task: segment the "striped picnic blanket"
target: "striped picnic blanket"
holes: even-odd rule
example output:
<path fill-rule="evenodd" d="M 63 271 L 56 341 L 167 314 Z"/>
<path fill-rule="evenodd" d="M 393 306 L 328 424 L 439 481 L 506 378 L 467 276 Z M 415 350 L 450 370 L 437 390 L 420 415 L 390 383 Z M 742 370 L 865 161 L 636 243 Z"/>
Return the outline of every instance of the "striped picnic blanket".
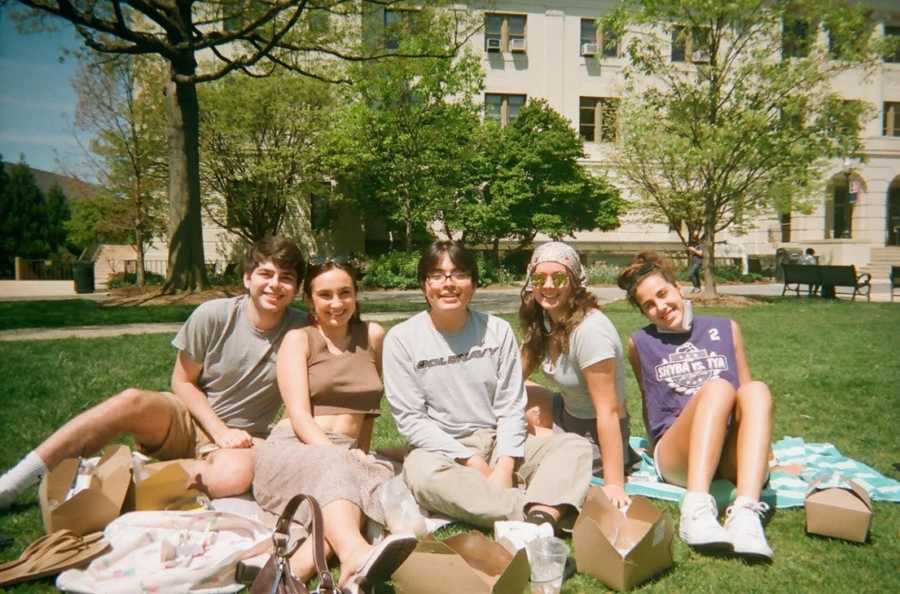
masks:
<path fill-rule="evenodd" d="M 786 437 L 773 444 L 774 458 L 768 486 L 763 492 L 761 499 L 770 505 L 779 508 L 802 507 L 809 484 L 814 480 L 828 479 L 834 482 L 839 478 L 853 480 L 864 487 L 873 501 L 885 501 L 900 502 L 900 481 L 888 478 L 866 465 L 844 456 L 831 443 L 807 443 L 800 437 Z M 676 502 L 680 502 L 685 489 L 659 481 L 653 458 L 648 453 L 648 442 L 645 438 L 632 436 L 629 443 L 642 457 L 640 468 L 629 476 L 625 488 L 627 493 Z M 710 491 L 715 497 L 720 508 L 725 507 L 734 497 L 735 486 L 729 481 L 720 479 L 713 481 Z M 602 478 L 595 476 L 592 482 L 599 485 L 603 484 Z"/>

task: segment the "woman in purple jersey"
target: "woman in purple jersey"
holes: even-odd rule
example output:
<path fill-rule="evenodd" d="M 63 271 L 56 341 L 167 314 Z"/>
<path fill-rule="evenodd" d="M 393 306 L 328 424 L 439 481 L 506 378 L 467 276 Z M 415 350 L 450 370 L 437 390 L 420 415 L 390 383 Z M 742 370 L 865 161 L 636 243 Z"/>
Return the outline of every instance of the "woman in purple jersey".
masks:
<path fill-rule="evenodd" d="M 619 274 L 618 285 L 627 292 L 628 299 L 652 323 L 631 335 L 627 353 L 642 393 L 645 424 L 654 447 L 654 456 L 661 479 L 687 488 L 682 504 L 679 531 L 682 540 L 693 546 L 731 549 L 737 554 L 766 559 L 773 557 L 760 523 L 769 507 L 758 500 L 768 472 L 772 418 L 772 397 L 766 384 L 751 379 L 739 325 L 731 319 L 708 316 L 693 317 L 691 307 L 675 280 L 671 262 L 652 252 L 643 252 Z M 718 475 L 737 484 L 737 498 L 727 511 L 724 526 L 720 525 L 715 500 L 709 493 L 710 482 Z"/>

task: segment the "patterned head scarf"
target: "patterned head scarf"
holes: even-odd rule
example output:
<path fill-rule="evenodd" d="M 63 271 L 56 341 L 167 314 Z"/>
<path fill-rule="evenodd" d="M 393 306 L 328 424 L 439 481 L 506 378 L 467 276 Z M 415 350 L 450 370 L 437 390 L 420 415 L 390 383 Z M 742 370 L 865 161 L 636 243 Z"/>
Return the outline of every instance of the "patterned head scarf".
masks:
<path fill-rule="evenodd" d="M 525 282 L 526 290 L 531 292 L 531 277 L 537 265 L 546 262 L 555 262 L 561 264 L 567 268 L 575 279 L 578 286 L 586 288 L 588 284 L 586 275 L 583 269 L 578 255 L 574 249 L 565 243 L 556 241 L 543 244 L 534 250 L 527 271 Z"/>

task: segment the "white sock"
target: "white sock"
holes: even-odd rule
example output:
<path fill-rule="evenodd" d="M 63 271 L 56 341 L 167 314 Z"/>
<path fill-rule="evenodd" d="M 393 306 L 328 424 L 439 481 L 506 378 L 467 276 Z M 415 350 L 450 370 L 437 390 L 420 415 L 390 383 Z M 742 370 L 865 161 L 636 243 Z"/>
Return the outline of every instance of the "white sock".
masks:
<path fill-rule="evenodd" d="M 733 505 L 735 508 L 739 508 L 749 504 L 754 504 L 758 503 L 758 499 L 753 498 L 745 496 L 737 496 L 734 501 Z"/>
<path fill-rule="evenodd" d="M 709 497 L 709 493 L 696 491 L 686 491 L 683 497 L 681 504 L 681 509 L 690 509 L 700 504 L 705 504 Z"/>
<path fill-rule="evenodd" d="M 33 450 L 15 466 L 0 477 L 0 510 L 8 507 L 21 491 L 39 482 L 41 478 L 48 470 L 44 462 L 37 453 Z"/>

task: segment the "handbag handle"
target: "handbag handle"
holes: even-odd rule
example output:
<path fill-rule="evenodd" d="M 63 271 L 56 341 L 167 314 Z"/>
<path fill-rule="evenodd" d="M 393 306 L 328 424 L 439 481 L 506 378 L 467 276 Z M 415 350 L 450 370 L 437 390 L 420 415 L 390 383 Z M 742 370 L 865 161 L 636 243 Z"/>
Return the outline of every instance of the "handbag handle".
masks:
<path fill-rule="evenodd" d="M 310 536 L 313 540 L 313 558 L 320 582 L 319 590 L 326 592 L 337 592 L 333 578 L 327 566 L 325 551 L 324 522 L 320 505 L 314 497 L 303 494 L 297 494 L 289 500 L 277 522 L 273 536 L 276 554 L 288 559 L 304 541 L 297 541 L 288 549 L 285 544 L 289 541 L 289 532 L 290 524 L 300 504 L 305 500 L 309 504 L 312 520 L 312 531 Z"/>

